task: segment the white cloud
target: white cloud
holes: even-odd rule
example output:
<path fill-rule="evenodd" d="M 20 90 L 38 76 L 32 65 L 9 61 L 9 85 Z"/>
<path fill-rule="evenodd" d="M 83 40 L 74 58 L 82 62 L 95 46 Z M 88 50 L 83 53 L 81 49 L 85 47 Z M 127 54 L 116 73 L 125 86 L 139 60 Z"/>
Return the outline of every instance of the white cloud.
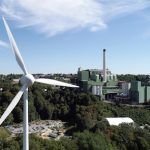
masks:
<path fill-rule="evenodd" d="M 0 41 L 0 47 L 8 48 L 9 46 L 7 43 L 1 40 Z"/>
<path fill-rule="evenodd" d="M 0 9 L 1 13 L 8 17 L 17 21 L 21 27 L 32 27 L 41 33 L 44 33 L 50 36 L 73 29 L 84 28 L 94 31 L 100 30 L 106 28 L 109 21 L 114 18 L 121 15 L 127 15 L 127 14 L 142 10 L 150 6 L 149 0 L 126 0 L 122 1 L 118 0 L 62 0 L 25 0 L 1 0 Z"/>
<path fill-rule="evenodd" d="M 104 5 L 104 9 L 107 11 L 104 11 L 104 20 L 107 21 L 108 21 L 116 17 L 121 16 L 127 15 L 133 13 L 137 13 L 135 12 L 143 10 L 145 9 L 149 7 L 150 7 L 150 1 L 148 0 L 122 0 L 124 1 L 116 0 L 112 0 L 114 1 L 108 0 L 101 0 L 101 1 Z"/>

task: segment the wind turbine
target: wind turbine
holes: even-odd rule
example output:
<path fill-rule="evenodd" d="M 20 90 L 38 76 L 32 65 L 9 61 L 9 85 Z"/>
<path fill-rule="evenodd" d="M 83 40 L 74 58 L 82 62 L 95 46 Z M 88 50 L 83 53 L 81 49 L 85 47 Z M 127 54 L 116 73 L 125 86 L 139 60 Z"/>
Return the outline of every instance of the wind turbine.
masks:
<path fill-rule="evenodd" d="M 4 17 L 3 18 L 4 26 L 5 26 L 11 46 L 15 56 L 16 60 L 18 64 L 22 70 L 24 74 L 20 79 L 20 84 L 21 82 L 22 86 L 18 93 L 17 94 L 11 102 L 4 113 L 3 114 L 0 119 L 0 126 L 3 122 L 12 111 L 15 107 L 23 95 L 23 114 L 24 112 L 23 119 L 23 150 L 29 150 L 29 146 L 28 127 L 28 87 L 34 84 L 34 82 L 42 83 L 52 85 L 63 86 L 67 87 L 78 88 L 78 86 L 62 82 L 56 80 L 48 79 L 43 78 L 35 79 L 32 74 L 29 74 L 26 68 L 23 60 L 19 50 L 13 36 L 7 23 Z"/>

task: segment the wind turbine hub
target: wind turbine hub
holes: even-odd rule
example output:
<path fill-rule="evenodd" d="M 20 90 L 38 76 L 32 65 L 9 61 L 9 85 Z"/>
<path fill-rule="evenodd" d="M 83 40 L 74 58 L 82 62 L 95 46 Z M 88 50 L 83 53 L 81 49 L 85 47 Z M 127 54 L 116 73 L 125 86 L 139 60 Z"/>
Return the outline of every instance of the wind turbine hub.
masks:
<path fill-rule="evenodd" d="M 24 85 L 30 86 L 33 85 L 33 84 L 35 80 L 36 79 L 32 76 L 34 75 L 28 74 L 23 76 L 22 76 L 20 80 L 21 84 Z"/>

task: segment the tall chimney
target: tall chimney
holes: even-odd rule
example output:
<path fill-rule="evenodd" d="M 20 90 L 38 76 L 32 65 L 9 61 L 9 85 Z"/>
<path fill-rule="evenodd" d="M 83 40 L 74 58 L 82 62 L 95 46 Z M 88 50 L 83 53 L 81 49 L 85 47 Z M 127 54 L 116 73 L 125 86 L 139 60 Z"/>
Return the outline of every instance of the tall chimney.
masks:
<path fill-rule="evenodd" d="M 106 49 L 103 49 L 103 82 L 106 82 L 107 80 L 106 66 L 106 56 L 105 52 L 106 54 Z"/>

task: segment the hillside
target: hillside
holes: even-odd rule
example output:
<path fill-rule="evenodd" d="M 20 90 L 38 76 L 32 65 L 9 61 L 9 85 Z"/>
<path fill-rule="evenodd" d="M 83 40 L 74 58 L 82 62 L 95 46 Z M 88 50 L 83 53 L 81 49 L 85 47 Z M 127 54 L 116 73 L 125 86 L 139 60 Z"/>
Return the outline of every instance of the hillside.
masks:
<path fill-rule="evenodd" d="M 72 137 L 70 138 L 63 138 L 58 141 L 49 140 L 45 140 L 38 137 L 34 135 L 35 134 L 30 135 L 30 150 L 43 150 L 47 149 L 56 150 L 106 150 L 128 150 L 132 149 L 137 150 L 150 150 L 150 130 L 148 125 L 150 125 L 150 107 L 143 108 L 122 106 L 118 104 L 107 104 L 100 100 L 99 98 L 87 93 L 83 93 L 78 90 L 70 89 L 66 88 L 58 89 L 48 86 L 36 84 L 29 89 L 29 121 L 40 120 L 61 120 L 68 123 L 66 127 L 68 129 L 66 134 Z M 18 137 L 14 138 L 10 138 L 9 133 L 4 136 L 5 129 L 1 127 L 0 132 L 0 149 L 9 150 L 18 150 L 22 149 L 22 134 Z M 0 114 L 2 114 L 15 95 L 18 90 L 19 86 L 18 84 L 10 84 L 8 87 L 7 84 L 2 84 L 6 87 L 2 87 L 3 89 L 0 94 Z M 113 126 L 111 127 L 104 123 L 103 119 L 107 117 L 125 117 L 130 117 L 137 123 L 136 127 L 134 127 L 123 124 L 118 127 Z M 3 126 L 16 123 L 21 123 L 23 115 L 22 108 L 22 102 L 21 100 L 12 113 L 6 120 Z M 143 125 L 147 124 L 144 129 L 140 129 L 139 126 Z"/>

